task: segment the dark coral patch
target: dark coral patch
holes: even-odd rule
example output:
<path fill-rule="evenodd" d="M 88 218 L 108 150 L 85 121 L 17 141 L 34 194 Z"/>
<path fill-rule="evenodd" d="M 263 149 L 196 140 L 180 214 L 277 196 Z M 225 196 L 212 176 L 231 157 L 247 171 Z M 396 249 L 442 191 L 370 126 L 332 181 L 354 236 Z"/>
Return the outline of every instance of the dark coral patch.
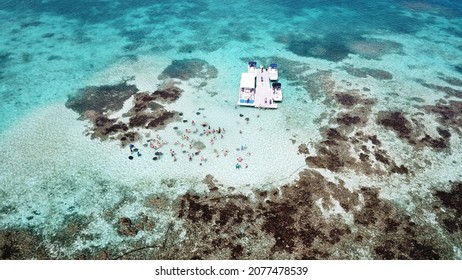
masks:
<path fill-rule="evenodd" d="M 168 110 L 161 110 L 154 114 L 155 115 L 149 117 L 149 121 L 146 126 L 146 128 L 158 128 L 164 126 L 171 120 L 175 117 L 176 113 L 167 111 Z"/>
<path fill-rule="evenodd" d="M 369 76 L 374 78 L 378 80 L 391 80 L 393 77 L 393 75 L 385 70 L 368 68 L 355 68 L 351 66 L 350 67 L 346 67 L 344 68 L 350 75 L 361 78 L 366 78 Z"/>
<path fill-rule="evenodd" d="M 336 93 L 335 96 L 335 100 L 340 104 L 347 107 L 351 107 L 357 104 L 359 104 L 360 100 L 360 99 L 358 96 L 348 92 L 344 92 L 346 93 Z"/>
<path fill-rule="evenodd" d="M 6 67 L 8 62 L 11 61 L 11 57 L 12 53 L 8 52 L 0 52 L 0 67 L 4 68 Z"/>
<path fill-rule="evenodd" d="M 295 245 L 295 239 L 298 234 L 294 224 L 295 222 L 294 218 L 292 217 L 296 211 L 295 206 L 285 203 L 272 203 L 270 209 L 265 212 L 265 222 L 262 228 L 262 230 L 273 235 L 275 239 L 275 244 L 274 249 L 277 250 L 286 250 L 284 251 L 292 252 Z"/>
<path fill-rule="evenodd" d="M 182 90 L 174 85 L 165 86 L 152 93 L 143 92 L 139 93 L 137 88 L 133 85 L 128 85 L 126 81 L 120 84 L 112 86 L 88 87 L 80 91 L 78 95 L 68 99 L 66 106 L 80 113 L 82 118 L 89 119 L 93 125 L 89 133 L 92 138 L 98 138 L 105 140 L 109 138 L 114 139 L 120 139 L 122 146 L 140 139 L 140 134 L 132 129 L 141 128 L 161 128 L 174 119 L 177 114 L 166 110 L 163 106 L 155 101 L 166 102 L 175 102 L 181 95 Z M 117 119 L 108 117 L 111 112 L 122 109 L 124 103 L 127 99 L 134 96 L 133 107 L 122 116 L 129 118 L 128 124 Z"/>
<path fill-rule="evenodd" d="M 458 101 L 451 101 L 447 104 L 440 102 L 435 105 L 428 105 L 423 107 L 428 112 L 430 112 L 438 115 L 438 122 L 442 125 L 446 127 L 448 126 L 457 129 L 462 127 L 462 102 Z"/>
<path fill-rule="evenodd" d="M 47 250 L 41 237 L 35 234 L 31 231 L 23 229 L 11 230 L 0 230 L 0 260 L 14 260 L 37 259 L 51 259 L 51 253 Z"/>
<path fill-rule="evenodd" d="M 382 205 L 380 200 L 378 196 L 379 193 L 377 189 L 367 188 L 363 188 L 361 189 L 364 199 L 364 205 L 360 212 L 355 213 L 355 217 L 354 219 L 355 223 L 360 225 L 367 226 L 376 224 L 379 219 L 378 215 L 384 214 L 382 211 L 375 211 Z M 389 212 L 391 209 L 380 209 L 385 211 L 383 212 Z M 390 207 L 388 206 L 381 206 L 384 207 Z"/>
<path fill-rule="evenodd" d="M 446 82 L 451 85 L 456 86 L 462 87 L 462 80 L 454 77 L 444 76 L 440 77 L 438 77 L 442 80 Z"/>
<path fill-rule="evenodd" d="M 402 45 L 393 41 L 364 38 L 356 34 L 340 33 L 328 33 L 327 35 L 310 38 L 296 34 L 280 35 L 276 37 L 276 41 L 286 44 L 286 48 L 290 51 L 300 56 L 309 57 L 313 57 L 323 59 L 330 61 L 338 62 L 348 57 L 349 54 L 356 54 L 368 59 L 380 59 L 380 57 L 386 54 L 400 52 L 402 49 Z"/>
<path fill-rule="evenodd" d="M 37 21 L 31 21 L 23 23 L 20 25 L 21 29 L 24 29 L 30 27 L 35 27 L 39 26 L 43 24 L 43 22 Z"/>
<path fill-rule="evenodd" d="M 428 244 L 424 244 L 415 240 L 406 238 L 403 240 L 398 241 L 396 240 L 386 240 L 380 245 L 375 247 L 374 250 L 375 253 L 379 259 L 388 260 L 406 259 L 417 260 L 438 260 L 443 257 L 436 251 L 437 249 Z"/>
<path fill-rule="evenodd" d="M 450 192 L 438 191 L 435 192 L 435 196 L 438 197 L 446 208 L 453 209 L 456 213 L 458 217 L 462 217 L 462 182 L 456 182 L 458 183 L 454 183 Z"/>
<path fill-rule="evenodd" d="M 297 36 L 293 36 L 287 43 L 287 49 L 297 55 L 305 57 L 313 57 L 327 60 L 337 62 L 347 58 L 350 52 L 349 48 L 345 45 L 345 41 L 332 34 L 333 35 L 328 35 L 321 38 L 310 38 L 304 39 Z"/>
<path fill-rule="evenodd" d="M 119 218 L 116 225 L 117 233 L 122 236 L 126 236 L 131 237 L 135 236 L 141 231 L 151 231 L 154 227 L 154 223 L 151 218 L 145 215 L 145 214 L 141 214 L 133 220 L 127 217 L 123 217 Z"/>
<path fill-rule="evenodd" d="M 345 148 L 348 138 L 340 133 L 337 129 L 333 128 L 329 128 L 323 132 L 325 139 L 321 142 L 317 148 L 317 156 L 310 156 L 306 158 L 306 163 L 310 166 L 318 168 L 324 168 L 328 169 L 332 171 L 338 171 L 346 165 L 353 163 L 354 159 L 349 155 Z"/>
<path fill-rule="evenodd" d="M 244 250 L 244 247 L 242 245 L 238 244 L 234 247 L 233 248 L 231 254 L 231 259 L 238 260 L 236 259 L 240 259 L 243 254 Z"/>
<path fill-rule="evenodd" d="M 372 105 L 374 105 L 376 101 L 374 99 L 364 98 L 363 96 L 359 95 L 357 91 L 351 90 L 352 91 L 340 92 L 333 92 L 329 97 L 334 99 L 337 103 L 350 109 L 358 105 L 362 105 L 362 107 L 356 107 L 354 113 L 364 115 L 364 116 L 368 114 Z"/>
<path fill-rule="evenodd" d="M 388 173 L 409 174 L 408 168 L 402 165 L 397 165 L 384 149 L 381 149 L 381 142 L 376 135 L 369 135 L 365 134 L 361 131 L 357 131 L 353 137 L 348 137 L 344 134 L 348 129 L 355 128 L 350 125 L 345 124 L 346 120 L 342 117 L 340 122 L 341 126 L 337 128 L 328 128 L 323 131 L 324 139 L 316 145 L 317 152 L 315 156 L 307 156 L 306 161 L 307 165 L 311 167 L 328 169 L 335 172 L 345 170 L 353 170 L 365 174 L 384 174 Z M 372 143 L 371 151 L 367 146 Z M 356 153 L 349 152 L 353 149 Z M 359 123 L 355 125 L 363 125 Z"/>
<path fill-rule="evenodd" d="M 386 112 L 382 111 L 378 113 L 377 122 L 379 124 L 387 128 L 392 130 L 397 133 L 399 137 L 404 138 L 409 138 L 411 133 L 411 123 L 405 117 L 402 112 Z"/>
<path fill-rule="evenodd" d="M 50 38 L 54 36 L 56 34 L 52 33 L 46 33 L 41 36 L 43 38 Z"/>
<path fill-rule="evenodd" d="M 448 138 L 444 137 L 434 138 L 429 135 L 421 128 L 419 128 L 419 125 L 413 126 L 411 122 L 406 118 L 402 112 L 391 112 L 379 111 L 377 119 L 377 123 L 393 131 L 397 134 L 399 138 L 404 139 L 410 144 L 416 147 L 420 147 L 427 146 L 436 150 L 443 150 L 449 147 Z M 413 119 L 414 123 L 417 121 Z"/>
<path fill-rule="evenodd" d="M 50 61 L 58 60 L 62 60 L 64 58 L 61 56 L 56 55 L 52 55 L 50 56 L 49 56 L 47 60 Z"/>
<path fill-rule="evenodd" d="M 462 73 L 462 64 L 457 64 L 459 65 L 455 65 L 454 68 L 457 72 Z"/>
<path fill-rule="evenodd" d="M 108 111 L 116 111 L 122 109 L 124 102 L 134 94 L 138 92 L 138 89 L 133 85 L 128 85 L 126 81 L 116 85 L 105 85 L 97 87 L 93 86 L 87 87 L 79 91 L 77 95 L 69 97 L 65 105 L 69 108 L 81 114 L 82 114 L 86 111 L 92 110 L 100 113 L 104 113 Z"/>
<path fill-rule="evenodd" d="M 441 138 L 435 139 L 426 134 L 421 140 L 420 138 L 420 142 L 427 146 L 429 146 L 435 149 L 444 149 L 448 147 L 448 146 L 445 139 Z"/>
<path fill-rule="evenodd" d="M 188 80 L 192 78 L 211 79 L 216 78 L 218 74 L 218 70 L 213 66 L 203 60 L 197 59 L 185 59 L 181 60 L 173 60 L 171 64 L 159 75 L 158 79 L 176 78 L 182 80 Z"/>
<path fill-rule="evenodd" d="M 352 53 L 359 55 L 367 59 L 378 60 L 384 55 L 394 53 L 402 53 L 403 46 L 399 43 L 393 41 L 368 38 L 360 38 L 348 42 L 348 47 Z"/>
<path fill-rule="evenodd" d="M 117 229 L 118 234 L 126 236 L 135 236 L 138 232 L 138 231 L 134 226 L 130 218 L 124 217 L 123 217 L 118 220 L 118 226 L 117 224 L 118 229 L 118 231 Z"/>
<path fill-rule="evenodd" d="M 462 98 L 462 91 L 446 86 L 437 85 L 428 83 L 422 80 L 417 80 L 421 85 L 427 88 L 442 92 L 446 93 L 449 96 L 453 97 Z"/>
<path fill-rule="evenodd" d="M 91 120 L 94 126 L 91 134 L 92 138 L 99 138 L 104 140 L 108 138 L 109 136 L 128 131 L 128 126 L 124 123 L 119 121 L 119 122 L 115 119 L 111 119 L 104 115 L 95 111 L 86 111 L 83 116 L 85 118 Z"/>
<path fill-rule="evenodd" d="M 210 192 L 211 191 L 217 191 L 219 189 L 216 184 L 215 181 L 216 181 L 211 174 L 207 174 L 203 181 L 203 183 L 205 183 L 208 187 Z"/>
<path fill-rule="evenodd" d="M 380 199 L 378 189 L 368 188 L 365 187 L 360 189 L 364 199 L 364 205 L 362 209 L 355 213 L 355 223 L 362 228 L 376 228 L 380 229 L 381 234 L 375 237 L 377 240 L 373 248 L 377 259 L 441 259 L 452 255 L 451 248 L 447 244 L 435 242 L 435 239 L 430 236 L 429 231 L 434 235 L 437 231 L 430 228 L 423 228 L 412 221 L 408 215 L 404 215 L 388 201 Z"/>
<path fill-rule="evenodd" d="M 450 138 L 451 137 L 451 133 L 448 130 L 441 127 L 437 127 L 437 131 L 439 135 L 446 139 Z"/>
<path fill-rule="evenodd" d="M 164 101 L 173 102 L 177 100 L 181 95 L 181 94 L 183 91 L 179 88 L 175 86 L 171 86 L 166 88 L 157 90 L 151 94 L 157 99 L 158 97 Z"/>
<path fill-rule="evenodd" d="M 136 94 L 134 102 L 134 106 L 132 110 L 132 115 L 129 120 L 129 124 L 128 124 L 130 128 L 140 127 L 147 128 L 157 128 L 165 125 L 176 115 L 174 112 L 170 112 L 163 108 L 163 106 L 153 101 L 158 99 L 171 101 L 176 100 L 179 96 L 181 90 L 175 87 L 159 90 L 151 94 L 145 93 Z"/>
<path fill-rule="evenodd" d="M 351 125 L 355 125 L 361 122 L 361 118 L 358 116 L 352 116 L 349 114 L 345 114 L 336 118 L 336 120 L 339 124 L 344 125 L 350 126 Z"/>

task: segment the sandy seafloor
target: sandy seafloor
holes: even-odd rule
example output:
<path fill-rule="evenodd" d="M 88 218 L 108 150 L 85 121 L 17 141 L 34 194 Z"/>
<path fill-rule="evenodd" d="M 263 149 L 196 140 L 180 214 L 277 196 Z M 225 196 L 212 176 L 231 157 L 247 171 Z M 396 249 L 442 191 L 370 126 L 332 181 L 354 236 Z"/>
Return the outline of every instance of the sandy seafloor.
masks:
<path fill-rule="evenodd" d="M 462 140 L 462 5 L 451 1 L 324 1 L 266 1 L 262 3 L 235 1 L 221 5 L 215 1 L 108 1 L 1 1 L 0 8 L 0 259 L 375 259 L 462 259 Z M 284 98 L 276 110 L 236 107 L 241 73 L 246 71 L 249 59 L 263 65 L 278 63 Z M 137 96 L 156 96 L 156 91 L 181 91 L 176 100 L 155 99 L 146 103 L 149 108 L 135 114 Z M 149 115 L 154 121 L 160 112 L 174 112 L 161 125 L 130 125 L 135 115 Z M 126 124 L 128 129 L 110 131 L 90 117 L 94 115 Z M 203 135 L 202 121 L 214 129 L 225 128 L 226 132 Z M 168 142 L 157 151 L 149 147 L 152 138 Z M 188 147 L 190 142 L 203 145 L 199 154 L 188 158 L 197 149 Z M 120 141 L 128 131 L 137 134 L 135 141 Z M 142 154 L 130 153 L 130 142 Z M 240 169 L 234 168 L 240 156 L 243 160 Z M 156 151 L 165 154 L 153 161 Z M 169 149 L 176 151 L 174 162 Z M 117 92 L 106 99 L 107 92 Z"/>

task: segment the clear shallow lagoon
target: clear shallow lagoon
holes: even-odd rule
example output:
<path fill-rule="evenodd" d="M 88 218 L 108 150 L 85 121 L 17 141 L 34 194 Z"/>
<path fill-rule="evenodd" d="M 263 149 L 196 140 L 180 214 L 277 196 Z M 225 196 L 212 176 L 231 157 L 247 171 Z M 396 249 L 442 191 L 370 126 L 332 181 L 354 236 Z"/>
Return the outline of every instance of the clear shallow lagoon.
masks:
<path fill-rule="evenodd" d="M 367 1 L 269 1 L 258 5 L 241 0 L 219 5 L 212 1 L 155 1 L 74 1 L 1 1 L 0 6 L 0 143 L 0 254 L 2 259 L 57 258 L 130 258 L 297 259 L 301 258 L 342 259 L 462 259 L 461 212 L 462 176 L 460 172 L 462 92 L 462 5 L 450 1 L 385 1 L 378 4 Z M 285 98 L 276 111 L 236 107 L 240 73 L 246 71 L 249 59 L 264 65 L 278 63 Z M 182 92 L 176 100 L 159 99 L 146 104 L 136 103 L 137 97 L 175 88 Z M 175 114 L 161 125 L 131 125 L 143 115 L 154 119 L 162 112 Z M 127 130 L 109 131 L 97 117 L 128 125 Z M 226 133 L 201 135 L 203 121 L 213 129 L 226 128 Z M 133 143 L 142 155 L 130 152 L 126 131 L 137 134 Z M 165 144 L 157 151 L 149 146 L 157 139 Z M 239 171 L 235 166 L 239 157 L 243 158 Z M 106 98 L 106 92 L 122 90 Z M 165 154 L 155 161 L 156 151 Z M 199 146 L 201 151 L 189 160 Z M 97 134 L 98 128 L 107 134 Z"/>

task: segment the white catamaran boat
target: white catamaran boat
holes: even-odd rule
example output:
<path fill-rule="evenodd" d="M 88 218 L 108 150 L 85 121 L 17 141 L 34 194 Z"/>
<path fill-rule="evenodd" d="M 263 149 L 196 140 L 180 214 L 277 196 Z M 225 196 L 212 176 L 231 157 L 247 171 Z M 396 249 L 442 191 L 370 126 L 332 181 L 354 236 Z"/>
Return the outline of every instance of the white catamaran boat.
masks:
<path fill-rule="evenodd" d="M 281 83 L 275 82 L 271 84 L 271 80 L 278 80 L 278 69 L 277 64 L 271 64 L 267 71 L 262 65 L 259 70 L 257 67 L 257 63 L 251 60 L 248 64 L 248 71 L 241 74 L 239 97 L 237 105 L 244 106 L 248 106 L 260 108 L 269 108 L 276 109 L 278 106 L 276 101 L 282 101 L 282 96 Z"/>
<path fill-rule="evenodd" d="M 248 73 L 242 73 L 241 77 L 240 88 L 240 92 L 239 96 L 238 105 L 247 106 L 255 106 L 255 102 L 256 82 L 256 74 L 254 73 L 250 73 L 246 72 Z"/>

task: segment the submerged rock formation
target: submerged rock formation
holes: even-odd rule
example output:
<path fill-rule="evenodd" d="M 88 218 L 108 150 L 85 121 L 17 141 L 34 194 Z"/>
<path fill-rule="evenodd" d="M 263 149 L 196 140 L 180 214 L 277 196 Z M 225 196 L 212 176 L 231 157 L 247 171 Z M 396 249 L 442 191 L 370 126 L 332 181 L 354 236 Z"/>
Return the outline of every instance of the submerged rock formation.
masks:
<path fill-rule="evenodd" d="M 185 59 L 181 60 L 173 60 L 171 64 L 157 77 L 161 80 L 169 78 L 174 78 L 182 80 L 188 80 L 193 78 L 208 79 L 216 78 L 218 74 L 218 70 L 213 66 L 203 60 L 197 59 Z"/>
<path fill-rule="evenodd" d="M 141 92 L 133 85 L 129 85 L 125 81 L 116 85 L 106 85 L 98 87 L 92 86 L 81 90 L 76 96 L 70 97 L 66 103 L 66 107 L 72 109 L 80 114 L 82 119 L 87 119 L 91 121 L 92 125 L 88 133 L 92 138 L 97 138 L 102 140 L 113 139 L 120 140 L 123 145 L 136 141 L 141 137 L 135 128 L 155 129 L 161 128 L 175 119 L 179 118 L 177 113 L 168 111 L 158 102 L 165 103 L 175 102 L 181 96 L 182 90 L 171 83 L 167 87 L 162 87 L 152 93 Z M 115 118 L 110 117 L 111 114 L 122 109 L 125 103 L 133 96 L 133 101 L 129 110 L 121 116 L 128 118 L 128 122 Z"/>

